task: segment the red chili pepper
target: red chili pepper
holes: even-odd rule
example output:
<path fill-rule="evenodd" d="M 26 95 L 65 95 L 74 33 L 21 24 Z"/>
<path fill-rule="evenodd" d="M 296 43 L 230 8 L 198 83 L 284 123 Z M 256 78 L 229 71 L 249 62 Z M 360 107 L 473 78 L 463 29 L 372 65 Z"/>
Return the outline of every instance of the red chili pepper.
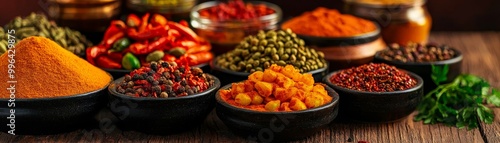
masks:
<path fill-rule="evenodd" d="M 104 41 L 108 39 L 114 35 L 116 35 L 116 34 L 125 30 L 126 26 L 124 22 L 120 20 L 113 20 L 110 25 L 106 31 L 104 35 L 103 40 Z"/>
<path fill-rule="evenodd" d="M 99 56 L 96 60 L 96 66 L 103 68 L 116 69 L 121 69 L 122 67 L 120 63 L 114 61 L 108 57 L 104 56 Z"/>
<path fill-rule="evenodd" d="M 103 45 L 105 49 L 110 49 L 114 43 L 125 36 L 125 33 L 123 32 L 119 32 L 115 34 L 108 38 L 103 40 L 101 43 L 101 45 Z"/>
<path fill-rule="evenodd" d="M 135 43 L 134 43 L 129 46 L 130 52 L 131 52 L 135 55 L 146 54 L 148 53 L 144 51 L 147 51 L 148 45 L 147 43 L 143 43 L 137 42 Z"/>
<path fill-rule="evenodd" d="M 190 65 L 196 65 L 209 62 L 210 61 L 213 59 L 213 54 L 210 52 L 199 52 L 201 53 L 189 54 L 187 56 L 188 60 Z"/>
<path fill-rule="evenodd" d="M 100 45 L 96 46 L 93 46 L 86 49 L 86 57 L 87 61 L 93 65 L 96 65 L 95 61 L 96 57 L 100 56 L 101 55 L 106 54 L 107 50 L 108 49 L 106 49 Z"/>
<path fill-rule="evenodd" d="M 168 29 L 168 34 L 167 35 L 171 37 L 180 37 L 181 36 L 179 32 L 180 31 L 178 31 L 174 29 Z"/>
<path fill-rule="evenodd" d="M 178 24 L 180 24 L 186 27 L 189 27 L 189 25 L 187 21 L 186 20 L 182 20 L 178 22 L 180 23 Z"/>
<path fill-rule="evenodd" d="M 149 13 L 145 13 L 147 14 L 143 15 L 140 27 L 139 28 L 139 32 L 141 32 L 147 29 L 149 18 L 150 14 Z"/>
<path fill-rule="evenodd" d="M 114 61 L 119 63 L 121 62 L 123 58 L 123 54 L 120 52 L 112 52 L 108 51 L 107 54 L 108 57 Z"/>
<path fill-rule="evenodd" d="M 164 61 L 176 61 L 176 57 L 171 55 L 165 54 L 167 55 L 163 55 L 165 56 L 161 59 Z"/>
<path fill-rule="evenodd" d="M 188 40 L 193 41 L 198 41 L 198 37 L 194 31 L 193 31 L 189 28 L 178 23 L 172 22 L 168 21 L 170 22 L 167 22 L 167 25 L 171 28 L 176 30 Z"/>
<path fill-rule="evenodd" d="M 137 15 L 133 14 L 129 14 L 127 18 L 126 24 L 128 25 L 126 26 L 133 27 L 137 27 L 141 24 L 141 20 Z"/>
<path fill-rule="evenodd" d="M 202 52 L 209 52 L 211 49 L 211 45 L 209 44 L 202 44 L 204 45 L 200 45 L 187 48 L 187 49 L 186 53 L 188 54 L 192 54 Z"/>
<path fill-rule="evenodd" d="M 152 17 L 152 18 L 150 22 L 153 26 L 165 26 L 167 22 L 167 19 L 163 16 L 158 14 L 154 14 Z"/>
<path fill-rule="evenodd" d="M 129 28 L 127 32 L 127 35 L 128 37 L 138 41 L 151 39 L 157 37 L 168 34 L 169 27 L 167 26 L 158 26 L 151 29 L 142 31 L 143 32 L 138 32 L 133 28 Z"/>

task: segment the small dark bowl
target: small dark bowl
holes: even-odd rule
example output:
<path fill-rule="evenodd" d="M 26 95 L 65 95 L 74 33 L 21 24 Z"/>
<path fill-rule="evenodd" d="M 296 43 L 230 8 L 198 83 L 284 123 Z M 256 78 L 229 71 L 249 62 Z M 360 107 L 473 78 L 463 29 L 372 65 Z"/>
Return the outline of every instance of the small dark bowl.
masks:
<path fill-rule="evenodd" d="M 117 79 L 122 77 L 132 72 L 134 70 L 118 69 L 111 69 L 101 68 L 104 70 L 109 73 L 113 76 L 113 78 Z M 193 66 L 191 67 L 198 67 L 202 69 L 204 71 L 210 71 L 210 67 L 208 63 L 205 63 L 201 64 Z"/>
<path fill-rule="evenodd" d="M 0 106 L 0 117 L 2 117 L 0 129 L 3 132 L 7 132 L 12 129 L 7 125 L 12 121 L 4 118 L 11 116 L 10 111 L 14 108 L 15 124 L 15 129 L 14 133 L 17 135 L 42 135 L 55 134 L 72 131 L 90 124 L 94 121 L 93 117 L 97 114 L 98 111 L 104 107 L 107 101 L 106 98 L 108 84 L 102 88 L 91 92 L 69 96 L 50 98 L 24 99 L 15 99 L 15 101 L 10 103 L 15 103 L 15 107 L 13 108 L 8 107 L 9 99 L 0 99 L 0 104 L 6 106 Z"/>
<path fill-rule="evenodd" d="M 339 104 L 340 108 L 339 115 L 342 120 L 365 122 L 394 122 L 405 118 L 412 113 L 420 102 L 423 96 L 423 84 L 424 82 L 421 77 L 413 73 L 406 71 L 410 76 L 417 80 L 417 85 L 414 87 L 406 90 L 389 92 L 370 92 L 353 90 L 335 85 L 329 79 L 335 74 L 339 72 L 338 70 L 327 75 L 322 81 L 327 84 L 336 91 L 337 91 L 342 100 Z"/>
<path fill-rule="evenodd" d="M 227 69 L 225 69 L 221 67 L 214 62 L 216 62 L 215 57 L 210 63 L 211 73 L 220 78 L 222 85 L 230 84 L 230 83 L 242 81 L 248 79 L 249 74 L 251 73 L 243 72 L 237 72 Z M 328 65 L 323 68 L 307 72 L 312 74 L 314 78 L 315 81 L 321 81 L 324 76 L 328 73 Z"/>
<path fill-rule="evenodd" d="M 427 93 L 436 88 L 437 86 L 433 81 L 431 77 L 432 71 L 432 65 L 439 66 L 447 65 L 449 66 L 449 70 L 447 75 L 447 79 L 444 83 L 449 83 L 453 81 L 461 72 L 463 56 L 460 51 L 457 50 L 453 48 L 449 48 L 452 49 L 457 55 L 453 58 L 448 60 L 433 62 L 418 63 L 414 62 L 410 62 L 406 63 L 397 61 L 391 61 L 384 59 L 380 56 L 381 51 L 376 53 L 375 57 L 374 58 L 374 62 L 379 63 L 385 63 L 387 64 L 396 66 L 398 68 L 406 70 L 414 73 L 420 76 L 424 81 L 425 82 L 424 87 L 424 93 Z"/>
<path fill-rule="evenodd" d="M 348 68 L 366 64 L 372 61 L 374 56 L 376 52 L 382 50 L 386 48 L 386 45 L 380 36 L 381 28 L 377 26 L 377 28 L 373 31 L 357 35 L 350 36 L 344 37 L 325 37 L 305 35 L 297 33 L 297 36 L 305 41 L 306 45 L 316 50 L 324 53 L 326 59 L 329 63 L 330 67 L 329 68 L 330 71 L 338 70 Z"/>
<path fill-rule="evenodd" d="M 300 111 L 280 112 L 268 112 L 256 111 L 240 108 L 229 104 L 222 99 L 221 99 L 219 91 L 225 89 L 231 88 L 231 84 L 226 85 L 219 90 L 216 95 L 216 114 L 228 128 L 237 134 L 247 138 L 254 138 L 255 141 L 260 142 L 274 142 L 295 140 L 305 138 L 316 133 L 325 127 L 336 118 L 338 111 L 338 107 L 339 95 L 331 88 L 326 85 L 319 83 L 324 86 L 329 95 L 333 97 L 332 102 L 326 104 L 319 107 L 309 109 Z"/>
<path fill-rule="evenodd" d="M 192 95 L 181 97 L 171 98 L 133 97 L 116 92 L 116 86 L 125 78 L 121 78 L 116 80 L 109 86 L 108 90 L 110 94 L 110 106 L 111 111 L 119 120 L 119 127 L 125 130 L 134 130 L 151 134 L 172 134 L 177 133 L 191 129 L 200 125 L 212 110 L 215 103 L 214 94 L 220 86 L 220 82 L 218 78 L 214 77 L 215 82 L 213 86 L 203 92 Z"/>

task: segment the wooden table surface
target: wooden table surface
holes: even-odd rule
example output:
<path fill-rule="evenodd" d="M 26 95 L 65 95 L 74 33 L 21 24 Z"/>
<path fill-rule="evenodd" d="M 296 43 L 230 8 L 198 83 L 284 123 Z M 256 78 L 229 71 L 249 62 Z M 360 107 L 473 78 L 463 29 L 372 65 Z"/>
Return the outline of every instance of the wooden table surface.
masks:
<path fill-rule="evenodd" d="M 481 124 L 480 128 L 472 130 L 460 129 L 439 124 L 431 125 L 425 125 L 421 122 L 415 122 L 412 120 L 415 113 L 411 115 L 406 119 L 398 122 L 379 124 L 341 123 L 334 122 L 327 128 L 310 137 L 295 142 L 310 142 L 314 143 L 323 142 L 350 142 L 367 141 L 371 143 L 428 142 L 448 142 L 457 143 L 462 142 L 466 143 L 479 142 L 493 143 L 500 142 L 500 108 L 495 108 L 495 120 L 493 124 Z M 0 142 L 184 142 L 247 142 L 246 138 L 239 137 L 230 132 L 227 128 L 217 117 L 213 111 L 207 118 L 202 125 L 190 131 L 172 135 L 166 135 L 162 136 L 145 134 L 133 131 L 121 131 L 117 128 L 109 132 L 105 132 L 97 128 L 83 129 L 67 133 L 54 135 L 32 136 L 14 136 L 4 133 L 0 133 Z M 478 75 L 484 78 L 492 84 L 495 88 L 500 88 L 500 32 L 440 32 L 431 34 L 430 41 L 438 43 L 445 43 L 461 50 L 464 55 L 463 68 L 463 72 Z"/>

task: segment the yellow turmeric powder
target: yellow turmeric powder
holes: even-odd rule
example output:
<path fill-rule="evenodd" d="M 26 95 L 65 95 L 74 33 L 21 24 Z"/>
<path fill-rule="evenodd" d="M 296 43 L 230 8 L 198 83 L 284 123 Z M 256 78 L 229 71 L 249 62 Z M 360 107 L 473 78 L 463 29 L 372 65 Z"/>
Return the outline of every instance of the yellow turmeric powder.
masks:
<path fill-rule="evenodd" d="M 320 7 L 310 12 L 306 12 L 299 16 L 291 19 L 286 22 L 282 25 L 282 29 L 290 29 L 294 32 L 298 34 L 306 35 L 310 36 L 329 37 L 347 37 L 359 35 L 371 32 L 376 30 L 376 26 L 374 22 L 350 15 L 346 14 L 340 14 L 337 10 L 324 8 L 325 7 Z"/>
<path fill-rule="evenodd" d="M 104 71 L 94 66 L 70 52 L 66 50 L 53 41 L 49 39 L 41 37 L 29 37 L 20 41 L 15 47 L 15 56 L 12 57 L 15 59 L 14 77 L 12 80 L 8 75 L 10 57 L 8 53 L 3 54 L 0 58 L 0 98 L 10 98 L 11 94 L 8 89 L 12 84 L 7 81 L 18 81 L 15 84 L 15 98 L 45 98 L 65 96 L 69 96 L 94 91 L 103 88 L 110 83 L 111 77 Z"/>

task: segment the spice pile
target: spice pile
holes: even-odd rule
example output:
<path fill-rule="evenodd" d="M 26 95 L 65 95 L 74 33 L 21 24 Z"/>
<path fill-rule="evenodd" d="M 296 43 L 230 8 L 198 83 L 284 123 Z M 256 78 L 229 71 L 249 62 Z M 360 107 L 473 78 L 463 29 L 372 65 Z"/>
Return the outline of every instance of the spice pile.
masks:
<path fill-rule="evenodd" d="M 397 69 L 396 67 L 385 64 L 379 64 L 370 63 L 361 66 L 343 70 L 335 74 L 330 78 L 330 82 L 338 86 L 354 90 L 373 92 L 387 92 L 405 90 L 413 87 L 417 84 L 416 80 L 406 73 Z"/>
<path fill-rule="evenodd" d="M 211 76 L 205 74 L 201 69 L 197 67 L 192 69 L 187 65 L 179 65 L 175 62 L 158 61 L 160 62 L 151 62 L 150 67 L 145 66 L 135 70 L 128 75 L 125 76 L 123 81 L 117 86 L 116 90 L 120 93 L 135 97 L 143 97 L 166 98 L 187 96 L 202 92 L 206 90 L 214 85 L 214 81 Z"/>
<path fill-rule="evenodd" d="M 299 16 L 291 19 L 284 23 L 283 22 L 282 29 L 292 29 L 295 33 L 303 35 L 315 36 L 326 37 L 349 37 L 371 32 L 376 30 L 377 28 L 373 22 L 347 14 L 342 14 L 336 10 L 320 7 L 311 12 L 306 12 Z"/>
<path fill-rule="evenodd" d="M 225 102 L 235 106 L 252 110 L 263 111 L 292 111 L 305 110 L 310 108 L 319 107 L 332 101 L 332 97 L 329 96 L 323 85 L 318 84 L 314 84 L 314 79 L 311 74 L 300 74 L 299 70 L 290 65 L 284 67 L 273 64 L 267 69 L 263 71 L 258 71 L 251 74 L 245 82 L 233 83 L 231 89 L 220 91 L 220 95 Z"/>
<path fill-rule="evenodd" d="M 82 57 L 84 56 L 86 47 L 92 46 L 92 43 L 83 35 L 80 32 L 71 30 L 67 27 L 58 27 L 54 22 L 50 22 L 44 14 L 38 14 L 32 13 L 25 18 L 17 17 L 11 21 L 5 26 L 3 30 L 0 30 L 0 55 L 3 46 L 7 46 L 7 40 L 8 38 L 4 31 L 11 30 L 11 29 L 15 30 L 15 35 L 16 41 L 32 36 L 39 36 L 48 38 L 54 41 L 62 47 L 79 56 Z"/>
<path fill-rule="evenodd" d="M 16 46 L 15 65 L 16 92 L 16 98 L 45 98 L 76 95 L 89 92 L 104 88 L 110 83 L 111 78 L 107 73 L 68 51 L 49 39 L 41 37 L 28 37 L 19 42 Z M 7 89 L 9 85 L 4 83 L 11 80 L 8 71 L 9 60 L 10 58 L 8 54 L 3 54 L 0 58 L 0 79 L 3 83 L 0 92 L 0 98 L 8 98 L 10 94 Z"/>
<path fill-rule="evenodd" d="M 124 69 L 131 70 L 139 68 L 144 64 L 154 61 L 162 60 L 167 61 L 174 61 L 182 57 L 186 57 L 191 65 L 196 65 L 209 62 L 214 57 L 210 50 L 210 43 L 196 35 L 188 26 L 187 22 L 183 21 L 179 23 L 169 21 L 164 17 L 158 14 L 151 15 L 148 13 L 141 18 L 131 13 L 125 22 L 118 20 L 112 21 L 110 26 L 106 31 L 103 40 L 99 45 L 87 48 L 87 60 L 98 67 L 112 69 Z"/>
<path fill-rule="evenodd" d="M 251 3 L 244 3 L 243 0 L 231 0 L 233 1 L 229 1 L 226 3 L 222 2 L 218 4 L 215 6 L 200 10 L 199 12 L 201 17 L 222 21 L 227 20 L 245 20 L 252 19 L 271 14 L 275 13 L 276 12 L 272 9 L 268 8 L 266 5 L 262 4 L 257 4 L 255 5 Z"/>
<path fill-rule="evenodd" d="M 235 49 L 216 58 L 216 64 L 226 69 L 239 72 L 249 72 L 262 71 L 273 64 L 277 64 L 283 66 L 290 64 L 297 68 L 302 73 L 326 67 L 327 65 L 322 52 L 306 47 L 304 41 L 296 36 L 290 29 L 285 30 L 271 31 L 266 32 L 261 31 L 256 35 L 252 35 L 245 38 Z"/>
<path fill-rule="evenodd" d="M 379 54 L 380 58 L 391 61 L 408 62 L 429 62 L 442 61 L 451 59 L 455 57 L 457 53 L 448 46 L 444 45 L 438 46 L 429 44 L 425 45 L 420 44 L 416 43 L 410 43 L 405 46 L 401 46 L 398 44 L 391 44 L 388 50 L 384 50 Z"/>

